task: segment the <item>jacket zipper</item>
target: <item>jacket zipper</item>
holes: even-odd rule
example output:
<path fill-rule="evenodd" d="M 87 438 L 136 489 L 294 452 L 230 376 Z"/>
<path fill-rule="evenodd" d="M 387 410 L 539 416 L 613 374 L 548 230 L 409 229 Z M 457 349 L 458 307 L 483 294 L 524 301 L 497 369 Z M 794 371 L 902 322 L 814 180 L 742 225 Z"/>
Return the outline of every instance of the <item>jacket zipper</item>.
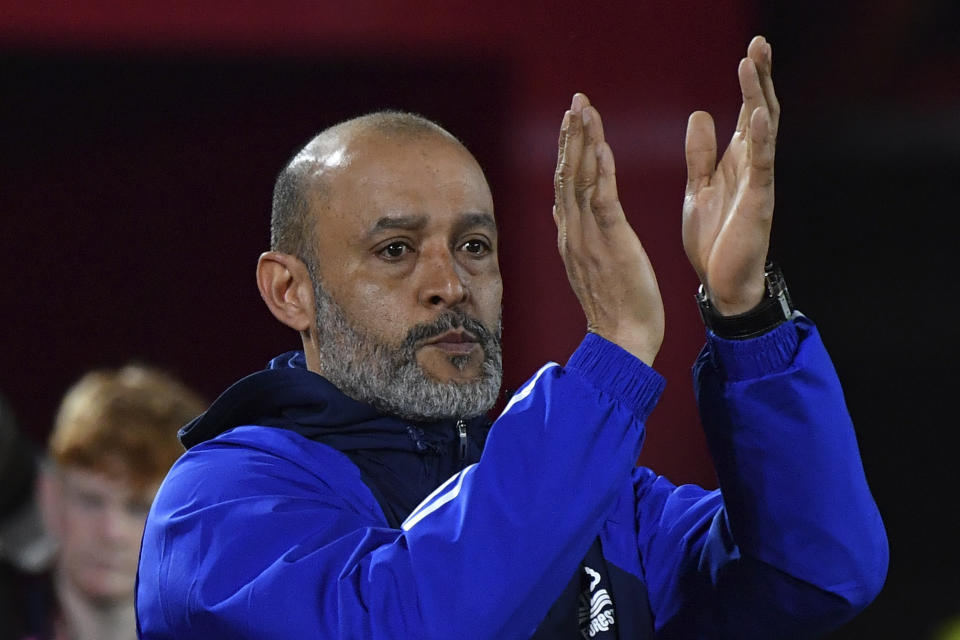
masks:
<path fill-rule="evenodd" d="M 458 419 L 456 425 L 459 438 L 459 453 L 461 462 L 465 461 L 467 450 L 467 429 L 465 421 L 461 419 Z"/>

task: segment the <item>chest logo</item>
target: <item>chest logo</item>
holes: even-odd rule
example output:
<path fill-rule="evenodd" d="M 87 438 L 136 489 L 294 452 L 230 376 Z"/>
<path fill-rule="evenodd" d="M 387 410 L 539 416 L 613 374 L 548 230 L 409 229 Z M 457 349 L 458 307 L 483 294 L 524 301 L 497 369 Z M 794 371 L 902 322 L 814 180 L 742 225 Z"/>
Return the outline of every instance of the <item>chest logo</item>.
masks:
<path fill-rule="evenodd" d="M 580 631 L 584 638 L 593 638 L 598 634 L 608 630 L 614 625 L 615 621 L 613 602 L 606 588 L 597 588 L 602 580 L 600 573 L 584 565 L 583 569 L 590 581 L 589 585 L 580 593 L 578 615 Z"/>

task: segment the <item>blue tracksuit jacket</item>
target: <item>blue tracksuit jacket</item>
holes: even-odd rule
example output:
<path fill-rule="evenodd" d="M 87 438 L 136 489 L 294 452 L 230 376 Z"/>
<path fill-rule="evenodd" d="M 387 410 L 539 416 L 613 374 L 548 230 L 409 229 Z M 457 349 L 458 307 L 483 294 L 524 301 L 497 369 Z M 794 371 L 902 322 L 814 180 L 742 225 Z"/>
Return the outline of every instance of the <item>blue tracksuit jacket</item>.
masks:
<path fill-rule="evenodd" d="M 815 637 L 851 618 L 877 595 L 887 572 L 887 545 L 883 525 L 867 485 L 839 383 L 813 324 L 800 315 L 767 334 L 747 341 L 725 341 L 711 335 L 695 366 L 696 393 L 721 490 L 676 485 L 636 464 L 646 421 L 664 384 L 659 374 L 609 341 L 589 334 L 565 366 L 545 365 L 513 398 L 491 428 L 484 420 L 412 425 L 345 397 L 325 379 L 306 370 L 302 354 L 293 351 L 231 387 L 180 435 L 188 449 L 162 483 L 145 528 L 137 587 L 138 629 L 143 639 L 280 638 L 778 638 Z"/>

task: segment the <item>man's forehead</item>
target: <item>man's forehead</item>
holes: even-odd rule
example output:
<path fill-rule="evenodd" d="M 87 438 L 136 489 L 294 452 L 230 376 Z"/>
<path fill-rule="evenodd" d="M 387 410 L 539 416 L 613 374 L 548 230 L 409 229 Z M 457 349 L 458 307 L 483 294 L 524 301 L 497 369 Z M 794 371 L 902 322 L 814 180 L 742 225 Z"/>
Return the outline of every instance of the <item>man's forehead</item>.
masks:
<path fill-rule="evenodd" d="M 429 226 L 431 219 L 426 215 L 406 215 L 399 214 L 381 216 L 373 222 L 366 235 L 372 237 L 383 231 L 393 230 L 420 231 Z M 461 232 L 473 229 L 482 229 L 495 235 L 497 231 L 495 220 L 491 213 L 483 211 L 467 211 L 458 213 L 451 222 L 455 232 Z"/>

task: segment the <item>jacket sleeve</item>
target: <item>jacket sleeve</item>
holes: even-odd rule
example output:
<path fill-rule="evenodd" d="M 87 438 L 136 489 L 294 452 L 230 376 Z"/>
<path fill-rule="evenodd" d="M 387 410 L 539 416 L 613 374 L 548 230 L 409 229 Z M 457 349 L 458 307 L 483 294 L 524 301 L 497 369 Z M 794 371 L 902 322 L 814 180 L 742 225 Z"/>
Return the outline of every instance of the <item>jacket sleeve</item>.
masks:
<path fill-rule="evenodd" d="M 880 515 L 866 483 L 853 428 L 836 374 L 812 322 L 799 315 L 766 335 L 746 341 L 726 341 L 711 335 L 695 366 L 695 388 L 707 440 L 721 488 L 713 493 L 693 486 L 676 487 L 642 467 L 634 471 L 639 538 L 659 638 L 816 638 L 854 616 L 875 598 L 885 581 L 889 549 Z"/>
<path fill-rule="evenodd" d="M 387 528 L 381 512 L 345 456 L 292 434 L 263 434 L 265 428 L 243 427 L 188 451 L 162 486 L 145 530 L 137 590 L 138 619 L 141 638 L 367 638 L 528 638 L 569 579 L 600 528 L 603 517 L 632 471 L 643 437 L 643 424 L 662 390 L 663 379 L 646 365 L 604 339 L 589 334 L 566 366 L 546 365 L 515 395 L 492 428 L 481 460 L 448 480 L 413 511 L 399 530 Z M 326 450 L 327 460 L 311 462 L 307 453 L 269 451 L 243 439 L 256 430 L 258 439 L 286 437 L 296 447 Z"/>

